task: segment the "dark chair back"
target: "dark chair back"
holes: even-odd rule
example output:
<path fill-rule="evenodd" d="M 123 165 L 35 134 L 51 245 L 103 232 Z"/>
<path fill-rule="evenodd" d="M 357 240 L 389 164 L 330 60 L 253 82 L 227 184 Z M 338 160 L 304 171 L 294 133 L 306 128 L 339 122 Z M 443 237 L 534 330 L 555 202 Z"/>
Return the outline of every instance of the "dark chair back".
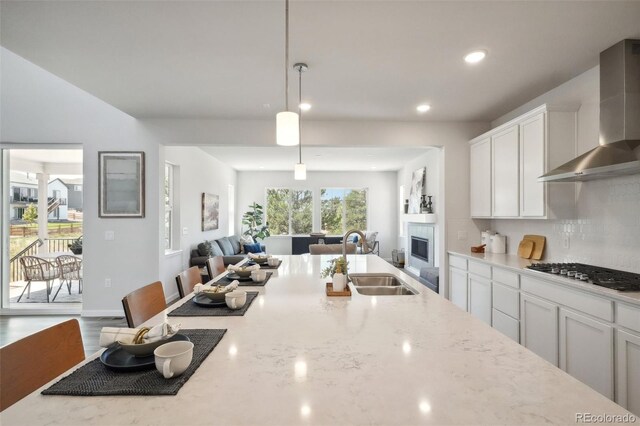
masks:
<path fill-rule="evenodd" d="M 0 348 L 0 411 L 4 410 L 40 387 L 71 368 L 85 359 L 83 344 L 78 321 L 75 318 L 53 326 L 43 330 Z"/>
<path fill-rule="evenodd" d="M 180 298 L 182 298 L 193 291 L 195 285 L 202 282 L 200 270 L 197 266 L 194 266 L 180 273 L 176 278 L 176 280 Z"/>
<path fill-rule="evenodd" d="M 162 283 L 158 281 L 134 291 L 125 296 L 122 301 L 126 319 L 129 327 L 133 329 L 155 315 L 163 311 L 166 307 L 166 301 Z"/>
<path fill-rule="evenodd" d="M 226 270 L 222 256 L 215 256 L 207 259 L 206 265 L 209 276 L 211 280 L 222 273 Z"/>

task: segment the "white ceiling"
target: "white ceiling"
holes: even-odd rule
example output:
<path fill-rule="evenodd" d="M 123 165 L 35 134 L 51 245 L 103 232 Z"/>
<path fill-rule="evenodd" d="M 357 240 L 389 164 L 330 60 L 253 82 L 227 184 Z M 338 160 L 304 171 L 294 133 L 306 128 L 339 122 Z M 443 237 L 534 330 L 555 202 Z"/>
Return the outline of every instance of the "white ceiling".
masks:
<path fill-rule="evenodd" d="M 304 99 L 314 104 L 307 116 L 312 119 L 463 120 L 492 120 L 597 64 L 599 52 L 623 38 L 640 37 L 640 1 L 293 1 L 291 5 L 291 62 L 306 61 L 311 68 L 304 76 Z M 283 108 L 284 1 L 72 1 L 2 1 L 0 39 L 3 46 L 136 117 L 187 117 L 266 118 Z M 481 47 L 490 53 L 483 63 L 470 67 L 461 59 L 468 51 Z M 416 104 L 429 102 L 433 109 L 422 117 L 415 113 Z M 296 80 L 291 82 L 291 100 L 297 99 Z"/>
<path fill-rule="evenodd" d="M 315 171 L 395 171 L 401 169 L 408 162 L 436 148 L 422 147 L 411 148 L 371 147 L 364 148 L 320 147 L 302 147 L 302 159 L 310 172 Z M 203 150 L 224 163 L 240 171 L 256 170 L 275 171 L 293 171 L 293 166 L 299 159 L 297 147 L 231 147 L 218 146 L 214 147 L 199 147 Z"/>

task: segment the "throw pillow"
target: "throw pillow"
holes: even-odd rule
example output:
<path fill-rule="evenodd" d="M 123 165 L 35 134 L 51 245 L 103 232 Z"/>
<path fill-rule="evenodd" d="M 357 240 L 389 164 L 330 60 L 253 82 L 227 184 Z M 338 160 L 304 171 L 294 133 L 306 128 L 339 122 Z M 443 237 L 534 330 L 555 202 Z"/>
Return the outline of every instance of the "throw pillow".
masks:
<path fill-rule="evenodd" d="M 197 250 L 199 255 L 202 256 L 206 256 L 208 257 L 212 255 L 212 249 L 211 242 L 207 241 L 204 242 L 199 244 L 198 243 Z"/>
<path fill-rule="evenodd" d="M 261 246 L 259 243 L 256 243 L 252 244 L 244 244 L 243 248 L 245 253 L 261 253 L 262 251 Z"/>
<path fill-rule="evenodd" d="M 231 235 L 227 238 L 231 244 L 234 251 L 234 255 L 240 253 L 242 249 L 239 237 L 236 235 Z"/>
<path fill-rule="evenodd" d="M 208 242 L 211 244 L 211 256 L 223 256 L 224 254 L 215 240 L 212 240 Z"/>
<path fill-rule="evenodd" d="M 225 256 L 230 256 L 235 254 L 235 253 L 232 246 L 227 237 L 224 237 L 217 240 L 216 241 L 220 247 Z"/>

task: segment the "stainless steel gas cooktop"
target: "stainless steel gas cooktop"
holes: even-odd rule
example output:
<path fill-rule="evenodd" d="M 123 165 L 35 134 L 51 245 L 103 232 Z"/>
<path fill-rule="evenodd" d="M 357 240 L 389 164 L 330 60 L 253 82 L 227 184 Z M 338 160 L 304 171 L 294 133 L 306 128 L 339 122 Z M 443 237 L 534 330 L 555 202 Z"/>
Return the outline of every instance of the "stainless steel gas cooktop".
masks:
<path fill-rule="evenodd" d="M 568 278 L 591 283 L 600 286 L 620 291 L 640 291 L 640 274 L 621 271 L 595 266 L 578 263 L 535 263 L 527 267 L 530 269 L 561 276 Z"/>

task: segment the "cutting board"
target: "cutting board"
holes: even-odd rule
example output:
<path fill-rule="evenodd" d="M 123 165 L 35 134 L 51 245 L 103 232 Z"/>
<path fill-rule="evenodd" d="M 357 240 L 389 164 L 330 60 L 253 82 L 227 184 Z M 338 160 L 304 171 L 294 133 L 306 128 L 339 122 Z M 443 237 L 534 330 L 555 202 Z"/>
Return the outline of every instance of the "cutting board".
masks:
<path fill-rule="evenodd" d="M 546 237 L 540 235 L 536 235 L 530 234 L 532 235 L 524 235 L 523 240 L 531 240 L 534 244 L 533 251 L 531 255 L 531 259 L 538 260 L 542 259 L 544 252 L 545 245 L 546 241 Z"/>
<path fill-rule="evenodd" d="M 531 258 L 531 256 L 533 252 L 534 246 L 534 242 L 531 240 L 527 239 L 523 239 L 519 244 L 518 251 L 518 256 L 521 258 L 527 259 Z"/>

